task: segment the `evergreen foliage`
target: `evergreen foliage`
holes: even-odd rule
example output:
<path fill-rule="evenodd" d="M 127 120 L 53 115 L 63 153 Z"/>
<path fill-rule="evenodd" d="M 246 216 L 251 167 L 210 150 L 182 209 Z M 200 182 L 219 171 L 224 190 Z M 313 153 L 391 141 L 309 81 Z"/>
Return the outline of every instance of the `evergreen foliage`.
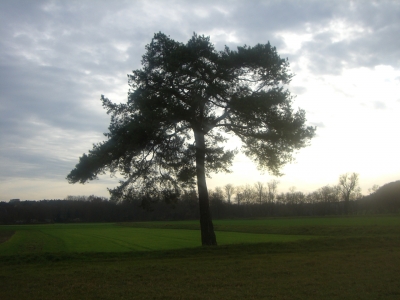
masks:
<path fill-rule="evenodd" d="M 217 51 L 208 37 L 194 34 L 187 44 L 177 42 L 162 33 L 156 33 L 142 58 L 142 67 L 128 76 L 130 88 L 127 103 L 117 104 L 102 96 L 103 106 L 112 117 L 106 142 L 95 144 L 88 155 L 84 154 L 67 178 L 70 183 L 83 183 L 97 178 L 99 174 L 119 172 L 125 176 L 118 187 L 110 190 L 112 200 L 125 200 L 139 193 L 150 195 L 168 190 L 167 197 L 176 197 L 183 188 L 193 187 L 197 182 L 200 210 L 200 219 L 203 245 L 217 245 L 210 214 L 206 176 L 213 172 L 229 172 L 236 150 L 227 150 L 223 147 L 229 135 L 237 135 L 242 142 L 242 151 L 256 162 L 260 168 L 280 176 L 281 166 L 293 160 L 292 152 L 305 146 L 314 135 L 315 128 L 305 126 L 305 113 L 302 109 L 294 112 L 291 106 L 293 98 L 285 86 L 292 78 L 287 60 L 279 57 L 275 48 L 268 44 L 259 44 L 253 47 L 243 46 L 234 51 L 227 47 L 222 51 Z"/>

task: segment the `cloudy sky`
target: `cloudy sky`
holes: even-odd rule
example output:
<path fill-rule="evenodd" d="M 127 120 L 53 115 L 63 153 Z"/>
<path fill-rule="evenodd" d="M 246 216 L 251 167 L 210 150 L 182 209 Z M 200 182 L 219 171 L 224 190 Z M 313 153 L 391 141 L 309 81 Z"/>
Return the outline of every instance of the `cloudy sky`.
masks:
<path fill-rule="evenodd" d="M 106 187 L 116 186 L 116 180 L 107 176 L 85 185 L 69 185 L 65 178 L 83 153 L 88 151 L 93 143 L 103 140 L 110 118 L 102 108 L 100 98 L 101 93 L 116 102 L 125 102 L 128 90 L 127 73 L 139 68 L 145 45 L 149 43 L 155 33 L 160 31 L 185 44 L 194 32 L 210 36 L 217 49 L 271 42 L 281 56 L 289 59 L 291 69 L 296 75 L 288 88 L 296 97 L 295 106 L 306 109 L 308 124 L 317 126 L 317 135 L 308 147 L 296 154 L 296 162 L 283 168 L 285 175 L 279 178 L 279 191 L 285 191 L 294 185 L 298 191 L 310 192 L 324 185 L 337 183 L 339 175 L 348 172 L 359 172 L 361 186 L 364 194 L 374 183 L 379 185 L 400 179 L 400 1 L 180 1 L 81 1 L 1 0 L 0 5 L 0 202 L 15 198 L 34 200 L 64 198 L 68 195 L 91 195 L 109 196 Z M 229 183 L 240 185 L 275 179 L 267 173 L 260 174 L 252 163 L 242 155 L 237 155 L 231 174 L 217 174 L 208 181 L 211 188 Z"/>

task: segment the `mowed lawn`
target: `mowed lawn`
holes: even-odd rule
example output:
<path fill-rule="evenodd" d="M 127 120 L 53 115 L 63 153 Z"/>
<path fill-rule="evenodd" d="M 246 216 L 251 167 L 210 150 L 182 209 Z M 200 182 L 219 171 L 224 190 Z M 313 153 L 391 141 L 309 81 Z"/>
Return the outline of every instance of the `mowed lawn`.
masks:
<path fill-rule="evenodd" d="M 163 250 L 200 247 L 199 221 L 181 221 L 179 222 L 136 222 L 120 224 L 105 223 L 101 224 L 63 224 L 29 225 L 0 226 L 0 238 L 8 233 L 14 233 L 11 239 L 4 243 L 0 243 L 0 255 L 65 252 L 77 253 L 88 252 L 119 252 Z M 288 242 L 319 237 L 338 236 L 357 236 L 391 234 L 400 233 L 400 217 L 394 216 L 376 217 L 341 217 L 319 218 L 285 218 L 250 220 L 214 220 L 218 244 L 223 245 L 245 243 Z"/>
<path fill-rule="evenodd" d="M 71 252 L 75 253 L 90 252 L 123 252 L 136 251 L 165 250 L 196 247 L 200 246 L 200 234 L 199 230 L 184 229 L 185 227 L 197 226 L 197 222 L 180 223 L 183 229 L 165 229 L 162 222 L 148 223 L 154 228 L 142 228 L 135 224 L 131 226 L 124 226 L 113 224 L 61 224 L 4 226 L 0 227 L 0 231 L 15 232 L 11 239 L 4 243 L 0 244 L 0 255 L 30 254 L 34 253 Z M 219 245 L 246 243 L 286 242 L 310 238 L 309 236 L 297 235 L 262 234 L 247 232 L 236 232 L 226 231 L 217 233 Z M 143 223 L 138 224 L 143 227 Z"/>
<path fill-rule="evenodd" d="M 237 232 L 288 235 L 298 235 L 323 237 L 332 236 L 362 236 L 396 234 L 400 234 L 400 215 L 393 215 L 391 216 L 353 216 L 331 217 L 304 217 L 282 218 L 252 219 L 230 220 L 214 220 L 214 227 L 217 232 L 217 238 L 221 231 L 226 232 Z M 160 228 L 183 229 L 195 229 L 199 230 L 200 226 L 198 221 L 180 221 L 178 222 L 138 222 L 121 224 L 121 225 L 138 228 Z"/>
<path fill-rule="evenodd" d="M 297 218 L 285 218 L 258 220 L 215 220 L 218 247 L 200 247 L 200 234 L 197 221 L 179 222 L 155 222 L 116 224 L 68 224 L 13 226 L 0 226 L 0 240 L 4 241 L 14 231 L 12 238 L 0 245 L 0 299 L 212 299 L 396 299 L 400 299 L 400 216 L 378 216 L 372 217 Z"/>

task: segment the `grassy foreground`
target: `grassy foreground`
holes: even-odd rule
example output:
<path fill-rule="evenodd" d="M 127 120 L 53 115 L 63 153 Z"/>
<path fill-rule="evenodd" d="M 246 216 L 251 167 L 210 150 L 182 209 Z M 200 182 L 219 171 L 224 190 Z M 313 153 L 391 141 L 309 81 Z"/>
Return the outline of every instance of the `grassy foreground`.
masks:
<path fill-rule="evenodd" d="M 268 233 L 272 230 L 278 238 L 287 232 L 290 237 L 297 231 L 307 231 L 311 239 L 298 236 L 297 240 L 287 241 L 282 240 L 255 242 L 255 236 L 250 239 L 254 243 L 230 244 L 214 247 L 197 247 L 152 251 L 84 251 L 78 252 L 70 250 L 56 251 L 54 247 L 48 251 L 33 249 L 32 253 L 25 249 L 14 256 L 6 251 L 0 255 L 0 299 L 286 299 L 400 299 L 400 252 L 399 217 L 377 217 L 373 218 L 282 219 L 227 221 L 216 221 L 216 227 L 220 226 L 217 236 L 220 243 L 224 232 L 236 237 L 240 226 L 244 237 L 244 230 L 256 236 L 265 236 L 254 232 Z M 197 224 L 192 222 L 157 222 L 114 226 L 115 231 L 128 232 L 146 229 L 150 239 L 156 240 L 161 231 L 177 234 L 172 239 L 175 243 L 180 235 L 186 238 L 189 231 L 193 233 L 198 244 L 199 232 L 188 228 Z M 0 251 L 17 237 L 20 229 L 13 227 L 1 227 L 0 232 L 16 232 L 11 239 L 0 245 Z M 53 241 L 59 234 L 40 229 L 42 235 Z M 104 231 L 111 230 L 108 224 L 96 224 L 86 229 L 100 228 Z M 60 248 L 65 247 L 66 237 L 59 237 L 63 242 L 53 244 Z M 165 235 L 157 240 L 163 245 L 168 239 Z M 177 227 L 186 229 L 164 230 L 159 228 Z"/>

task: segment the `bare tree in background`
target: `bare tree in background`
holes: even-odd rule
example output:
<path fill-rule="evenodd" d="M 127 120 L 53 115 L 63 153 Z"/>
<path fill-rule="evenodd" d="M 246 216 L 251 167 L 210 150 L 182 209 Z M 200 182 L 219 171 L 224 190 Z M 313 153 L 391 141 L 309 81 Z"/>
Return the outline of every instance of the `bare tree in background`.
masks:
<path fill-rule="evenodd" d="M 222 188 L 218 187 L 217 187 L 213 190 L 209 190 L 209 196 L 210 202 L 213 212 L 215 218 L 219 219 L 220 217 L 222 206 L 222 204 L 224 200 L 224 193 Z"/>
<path fill-rule="evenodd" d="M 319 201 L 327 203 L 332 202 L 336 202 L 339 200 L 340 192 L 340 187 L 338 186 L 334 186 L 326 185 L 317 190 L 318 195 L 319 197 Z"/>
<path fill-rule="evenodd" d="M 368 192 L 371 194 L 375 193 L 379 188 L 379 185 L 375 184 L 371 187 L 373 188 L 368 189 Z"/>
<path fill-rule="evenodd" d="M 231 201 L 231 196 L 233 195 L 235 191 L 235 187 L 231 184 L 228 184 L 224 186 L 225 192 L 225 196 L 226 194 L 228 202 L 230 205 Z"/>
<path fill-rule="evenodd" d="M 273 202 L 275 200 L 277 192 L 277 187 L 279 183 L 279 181 L 277 180 L 272 180 L 267 183 L 268 191 L 268 202 Z"/>
<path fill-rule="evenodd" d="M 240 186 L 236 188 L 237 194 L 237 196 L 240 202 L 246 204 L 254 203 L 255 202 L 255 198 L 257 197 L 255 189 L 253 189 L 253 187 L 248 184 L 244 185 L 246 186 Z"/>
<path fill-rule="evenodd" d="M 260 205 L 262 202 L 263 194 L 264 184 L 260 182 L 256 182 L 258 183 L 255 183 L 255 187 L 256 189 L 259 202 Z"/>
<path fill-rule="evenodd" d="M 237 190 L 236 197 L 237 204 L 240 205 L 241 203 L 242 198 L 242 194 L 241 194 L 240 190 Z"/>
<path fill-rule="evenodd" d="M 346 173 L 339 176 L 339 185 L 340 193 L 342 196 L 342 198 L 345 202 L 345 212 L 348 213 L 350 199 L 354 199 L 360 192 L 359 181 L 359 174 L 357 173 Z"/>

